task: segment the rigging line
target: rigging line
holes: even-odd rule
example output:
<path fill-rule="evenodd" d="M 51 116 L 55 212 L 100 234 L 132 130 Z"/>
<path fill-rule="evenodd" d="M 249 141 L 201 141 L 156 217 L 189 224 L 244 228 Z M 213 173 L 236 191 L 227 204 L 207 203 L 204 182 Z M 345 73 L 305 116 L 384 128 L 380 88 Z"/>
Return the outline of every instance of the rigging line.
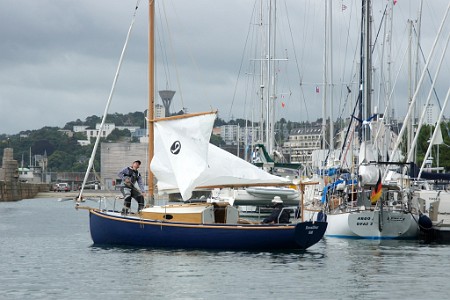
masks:
<path fill-rule="evenodd" d="M 164 63 L 164 71 L 166 79 L 166 87 L 170 85 L 169 80 L 170 82 L 170 76 L 169 63 L 167 55 L 167 53 L 164 49 L 166 48 L 164 46 L 163 48 L 164 41 L 162 38 L 164 35 L 163 29 L 162 31 L 163 26 L 156 26 L 156 28 L 155 29 L 159 32 L 158 37 L 160 48 L 161 54 L 162 52 L 162 56 Z M 162 14 L 160 10 L 161 8 L 159 5 L 158 7 L 160 16 Z M 161 22 L 161 19 L 158 20 Z"/>
<path fill-rule="evenodd" d="M 403 54 L 403 57 L 406 59 L 403 59 L 399 69 L 398 68 L 397 74 L 394 81 L 394 85 L 393 85 L 387 100 L 387 102 L 385 105 L 385 109 L 383 113 L 383 115 L 387 115 L 389 107 L 391 107 L 391 101 L 394 93 L 395 87 L 399 77 L 400 73 L 403 68 L 403 66 L 407 57 L 406 53 L 409 51 L 409 45 Z M 379 127 L 377 131 L 375 136 L 375 140 L 378 140 L 378 137 L 381 132 L 381 127 Z"/>
<path fill-rule="evenodd" d="M 383 22 L 384 18 L 385 18 L 388 5 L 387 3 L 384 10 L 384 11 L 382 15 L 382 17 L 380 21 L 377 33 L 373 43 L 371 51 L 373 55 L 373 52 L 375 48 L 375 46 L 374 46 L 376 43 L 379 35 L 381 31 L 381 29 Z"/>
<path fill-rule="evenodd" d="M 289 11 L 287 7 L 286 2 L 285 3 L 284 1 L 287 20 L 287 22 L 289 29 L 290 36 L 293 47 L 293 51 L 294 59 L 299 78 L 300 79 L 299 86 L 301 91 L 302 97 L 305 107 L 306 115 L 307 119 L 309 119 L 309 115 L 308 108 L 306 104 L 306 98 L 304 94 L 303 87 L 301 81 L 302 81 L 302 77 L 299 65 L 299 62 L 295 45 L 292 28 L 290 21 L 290 19 L 288 13 Z"/>
<path fill-rule="evenodd" d="M 433 86 L 433 92 L 436 98 L 439 108 L 439 110 L 442 110 L 442 105 L 439 97 L 435 88 Z M 421 45 L 420 43 L 418 44 L 420 53 L 424 62 L 425 62 L 426 59 Z M 433 80 L 428 67 L 426 70 L 428 76 L 431 83 L 433 83 Z M 448 135 L 450 136 L 449 124 L 447 122 L 443 122 L 447 130 Z M 414 27 L 413 25 L 413 29 L 417 37 L 418 33 L 416 31 L 415 25 Z M 445 120 L 447 119 L 444 115 L 443 118 Z"/>
<path fill-rule="evenodd" d="M 351 5 L 349 22 L 347 26 L 347 30 L 345 46 L 344 53 L 344 60 L 342 64 L 342 66 L 346 66 L 347 62 L 347 53 L 349 45 L 350 33 L 350 26 L 352 18 L 352 11 L 353 5 L 352 7 Z M 341 100 L 343 95 L 344 89 L 342 86 L 340 90 L 339 107 L 341 106 Z M 345 77 L 345 73 L 347 69 L 348 68 L 342 67 L 342 72 L 341 76 L 342 80 L 343 81 Z M 348 100 L 348 98 L 349 94 L 347 92 L 347 96 L 343 106 L 342 104 L 343 110 Z M 354 80 L 352 79 L 349 81 L 351 82 Z M 348 84 L 347 86 L 347 91 L 348 89 Z"/>
<path fill-rule="evenodd" d="M 427 68 L 433 55 L 439 38 L 441 34 L 450 9 L 450 3 L 449 3 L 446 11 L 437 34 L 434 41 L 427 60 L 426 59 L 425 69 Z M 405 124 L 409 117 L 410 118 L 412 110 L 412 106 L 414 105 L 420 88 L 423 82 L 425 76 L 425 72 L 422 72 L 410 104 L 406 115 L 404 121 Z M 397 155 L 398 148 L 403 137 L 403 135 L 407 127 L 403 125 L 398 135 L 397 141 L 395 143 L 392 153 L 393 155 L 390 160 L 391 161 L 393 156 Z"/>
<path fill-rule="evenodd" d="M 172 35 L 170 30 L 169 23 L 167 18 L 167 14 L 166 10 L 165 1 L 162 1 L 163 8 L 165 19 L 167 29 L 169 38 L 169 47 L 174 61 L 176 77 L 177 84 L 179 92 L 182 109 L 184 109 L 184 105 L 183 94 L 181 87 L 180 77 L 177 65 L 178 66 L 174 49 L 173 44 Z M 175 10 L 174 8 L 175 14 L 176 15 L 177 15 Z"/>
<path fill-rule="evenodd" d="M 241 74 L 243 63 L 245 52 L 247 48 L 248 43 L 250 34 L 250 30 L 252 26 L 252 22 L 250 22 L 250 25 L 249 25 L 246 37 L 244 47 L 242 54 L 238 72 L 238 76 L 236 80 L 233 94 L 232 101 L 230 107 L 229 114 L 229 118 L 232 114 L 232 109 L 234 104 L 235 98 L 236 100 L 237 85 Z M 254 13 L 256 10 L 256 0 L 254 3 L 254 7 L 253 12 L 251 18 L 253 21 Z"/>
<path fill-rule="evenodd" d="M 434 94 L 436 98 L 440 111 L 442 108 L 442 106 L 440 102 L 440 99 L 437 93 L 435 88 L 433 88 Z M 420 53 L 424 62 L 425 62 L 426 59 L 422 48 L 420 43 L 419 42 L 419 47 Z M 426 71 L 431 83 L 433 82 L 432 76 L 431 76 L 429 68 L 427 68 Z M 417 36 L 417 32 L 415 31 L 415 27 L 413 27 L 414 31 L 416 34 Z"/>
<path fill-rule="evenodd" d="M 89 171 L 90 171 L 94 164 L 95 155 L 97 150 L 101 135 L 100 133 L 102 132 L 105 125 L 106 118 L 108 113 L 111 102 L 119 75 L 122 64 L 133 27 L 136 17 L 137 10 L 139 6 L 140 0 L 138 0 L 135 7 L 132 18 L 130 26 L 127 33 L 125 41 L 119 60 L 115 75 L 113 81 L 109 96 L 107 102 L 103 115 L 102 121 L 98 131 L 98 133 L 92 152 L 81 188 L 77 200 L 78 201 L 81 199 L 83 191 L 89 175 Z"/>
<path fill-rule="evenodd" d="M 339 155 L 339 160 L 341 160 L 343 152 L 344 152 L 344 148 L 346 147 L 346 143 L 347 141 L 348 135 L 350 131 L 353 121 L 354 118 L 352 117 L 351 116 L 350 120 L 342 145 L 340 154 Z M 353 117 L 355 113 L 358 106 L 358 102 L 360 101 L 356 101 L 355 104 L 352 115 Z"/>
<path fill-rule="evenodd" d="M 446 52 L 447 51 L 450 38 L 450 32 L 447 37 L 447 41 L 444 48 L 442 55 L 439 61 L 437 70 L 435 72 L 434 80 L 432 80 L 432 85 L 427 97 L 425 105 L 428 105 L 431 98 L 432 92 L 433 88 L 434 90 L 436 80 L 439 75 L 440 70 L 444 60 Z M 412 157 L 412 155 L 416 146 L 417 139 L 419 135 L 417 134 L 414 138 L 414 139 L 411 146 L 410 153 L 408 153 L 407 161 L 411 161 Z M 420 132 L 423 122 L 424 117 L 425 119 L 426 110 L 424 109 L 420 117 L 419 122 L 417 126 L 417 132 Z M 439 126 L 439 124 L 436 125 Z M 443 110 L 442 108 L 441 111 Z"/>

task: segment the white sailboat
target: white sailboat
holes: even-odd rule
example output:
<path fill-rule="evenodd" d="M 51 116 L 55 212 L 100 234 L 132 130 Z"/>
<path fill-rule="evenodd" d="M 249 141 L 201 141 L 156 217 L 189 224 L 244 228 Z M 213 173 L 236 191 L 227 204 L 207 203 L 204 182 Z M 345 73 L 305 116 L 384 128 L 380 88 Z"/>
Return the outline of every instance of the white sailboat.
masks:
<path fill-rule="evenodd" d="M 384 170 L 378 162 L 377 156 L 372 152 L 374 148 L 370 138 L 370 127 L 378 127 L 376 122 L 382 122 L 382 118 L 374 118 L 371 113 L 371 54 L 370 28 L 371 6 L 371 0 L 365 0 L 363 6 L 364 32 L 361 43 L 362 51 L 361 61 L 364 67 L 360 75 L 361 88 L 358 99 L 364 103 L 364 110 L 361 116 L 360 147 L 358 176 L 349 176 L 343 177 L 324 188 L 321 203 L 310 201 L 304 212 L 309 218 L 316 219 L 323 218 L 324 212 L 329 225 L 325 234 L 327 237 L 381 239 L 412 239 L 418 237 L 419 229 L 418 223 L 419 215 L 417 197 L 413 197 L 411 190 L 403 186 L 383 181 L 381 175 Z"/>

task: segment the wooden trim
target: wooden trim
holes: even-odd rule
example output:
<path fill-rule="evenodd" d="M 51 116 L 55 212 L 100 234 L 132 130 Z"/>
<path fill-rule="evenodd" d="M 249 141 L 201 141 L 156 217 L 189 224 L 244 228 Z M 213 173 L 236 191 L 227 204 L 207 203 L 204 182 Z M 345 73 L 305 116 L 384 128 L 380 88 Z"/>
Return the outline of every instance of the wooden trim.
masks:
<path fill-rule="evenodd" d="M 179 115 L 161 118 L 154 119 L 150 119 L 149 122 L 152 123 L 162 121 L 166 121 L 180 119 L 188 118 L 192 117 L 205 115 L 212 114 L 217 114 L 217 110 L 209 112 L 203 112 L 188 114 Z"/>

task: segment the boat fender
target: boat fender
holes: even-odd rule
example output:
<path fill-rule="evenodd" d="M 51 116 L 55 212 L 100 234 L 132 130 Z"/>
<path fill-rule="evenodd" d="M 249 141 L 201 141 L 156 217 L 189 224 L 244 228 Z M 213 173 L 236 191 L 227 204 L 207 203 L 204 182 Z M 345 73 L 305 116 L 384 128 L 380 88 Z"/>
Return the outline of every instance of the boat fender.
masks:
<path fill-rule="evenodd" d="M 431 229 L 433 224 L 432 223 L 431 219 L 427 216 L 421 213 L 418 220 L 419 227 L 426 230 Z"/>
<path fill-rule="evenodd" d="M 320 222 L 326 222 L 327 220 L 327 216 L 322 210 L 318 213 L 317 217 L 317 221 Z"/>

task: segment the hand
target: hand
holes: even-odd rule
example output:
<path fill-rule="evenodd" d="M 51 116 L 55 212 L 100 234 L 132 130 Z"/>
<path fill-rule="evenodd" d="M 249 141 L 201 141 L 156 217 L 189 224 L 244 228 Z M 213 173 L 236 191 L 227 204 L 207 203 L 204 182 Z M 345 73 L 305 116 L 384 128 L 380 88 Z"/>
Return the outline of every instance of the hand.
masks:
<path fill-rule="evenodd" d="M 124 182 L 128 184 L 129 182 L 130 184 L 130 177 L 129 179 L 128 177 L 124 179 Z"/>

